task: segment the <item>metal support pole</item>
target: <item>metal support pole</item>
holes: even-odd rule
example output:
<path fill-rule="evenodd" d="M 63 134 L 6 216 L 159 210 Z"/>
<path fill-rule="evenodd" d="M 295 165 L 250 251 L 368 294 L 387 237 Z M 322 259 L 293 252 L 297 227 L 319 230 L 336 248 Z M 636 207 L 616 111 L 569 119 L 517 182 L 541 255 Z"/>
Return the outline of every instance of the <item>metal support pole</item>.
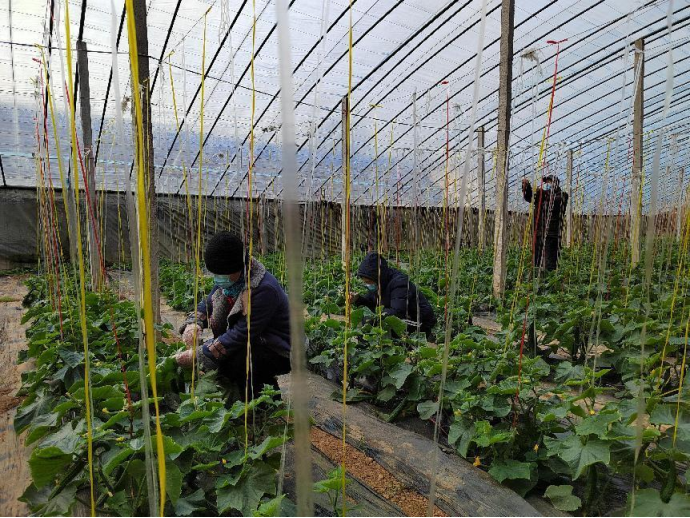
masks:
<path fill-rule="evenodd" d="M 7 187 L 7 184 L 5 174 L 4 167 L 2 163 L 2 157 L 0 154 L 0 170 L 2 177 L 2 181 L 3 187 Z"/>
<path fill-rule="evenodd" d="M 631 180 L 630 234 L 632 264 L 636 265 L 640 259 L 641 208 L 640 203 L 640 197 L 642 185 L 643 163 L 643 138 L 644 116 L 644 39 L 637 39 L 635 43 L 635 55 L 634 62 L 635 70 L 639 70 L 635 92 L 633 112 L 633 162 Z"/>
<path fill-rule="evenodd" d="M 495 215 L 494 248 L 493 293 L 496 298 L 502 298 L 505 290 L 505 279 L 507 272 L 507 224 L 508 212 L 507 208 L 508 194 L 507 176 L 509 156 L 510 114 L 512 95 L 513 41 L 514 25 L 514 0 L 502 0 L 501 13 L 501 27 L 499 79 L 498 133 L 497 138 L 496 197 Z"/>
<path fill-rule="evenodd" d="M 478 225 L 477 229 L 478 237 L 478 248 L 481 253 L 484 250 L 486 238 L 485 222 L 486 214 L 485 174 L 485 155 L 484 151 L 485 141 L 485 130 L 483 125 L 477 131 L 477 148 L 478 156 L 477 173 L 479 200 L 478 215 Z"/>
<path fill-rule="evenodd" d="M 150 81 L 147 22 L 146 0 L 133 0 L 138 56 L 139 91 L 141 96 L 143 131 L 144 154 L 146 194 L 149 218 L 149 232 L 150 240 L 149 244 L 151 261 L 150 267 L 152 296 L 156 323 L 160 323 L 160 303 L 158 265 L 159 254 L 158 227 L 154 163 L 150 97 Z M 133 124 L 136 124 L 135 103 L 132 101 Z"/>
<path fill-rule="evenodd" d="M 86 217 L 88 224 L 88 231 L 87 238 L 88 242 L 90 271 L 92 282 L 92 289 L 99 290 L 103 281 L 100 265 L 96 225 L 96 196 L 95 167 L 92 137 L 92 125 L 90 99 L 90 87 L 87 48 L 86 42 L 79 40 L 77 44 L 77 53 L 80 88 L 79 89 L 79 97 L 81 116 L 83 154 L 86 179 L 85 186 L 89 194 L 85 199 L 87 206 Z M 77 170 L 73 174 L 80 174 Z"/>
<path fill-rule="evenodd" d="M 349 140 L 347 137 L 347 119 L 349 112 L 349 101 L 347 96 L 344 96 L 342 102 L 341 120 L 342 130 L 342 170 L 345 171 L 350 151 L 349 146 Z M 346 186 L 343 184 L 343 201 L 341 204 L 341 241 L 342 261 L 344 266 L 345 264 L 349 243 L 346 240 L 346 222 L 347 218 L 346 214 L 350 207 L 346 207 L 345 198 Z"/>
<path fill-rule="evenodd" d="M 572 227 L 573 223 L 573 208 L 572 181 L 573 157 L 573 150 L 567 150 L 566 183 L 567 193 L 569 197 L 566 209 L 566 234 L 565 247 L 572 247 L 573 243 Z"/>
<path fill-rule="evenodd" d="M 682 238 L 682 224 L 683 220 L 682 216 L 683 212 L 684 192 L 684 176 L 685 172 L 683 167 L 679 168 L 678 191 L 677 213 L 676 216 L 676 235 L 679 242 Z"/>

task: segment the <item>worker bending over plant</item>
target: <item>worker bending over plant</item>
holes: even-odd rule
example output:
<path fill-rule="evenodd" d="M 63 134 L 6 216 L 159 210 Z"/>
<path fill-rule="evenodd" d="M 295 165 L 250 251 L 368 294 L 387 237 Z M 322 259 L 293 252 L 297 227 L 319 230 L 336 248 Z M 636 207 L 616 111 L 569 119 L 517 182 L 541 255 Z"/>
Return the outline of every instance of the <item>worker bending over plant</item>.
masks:
<path fill-rule="evenodd" d="M 367 293 L 363 295 L 354 293 L 350 293 L 350 302 L 356 305 L 369 307 L 373 311 L 378 306 L 383 306 L 383 316 L 395 316 L 405 321 L 410 332 L 420 331 L 426 334 L 429 341 L 433 341 L 432 329 L 436 323 L 436 318 L 432 307 L 426 298 L 410 280 L 408 276 L 396 269 L 389 266 L 386 260 L 377 253 L 371 251 L 364 259 L 358 269 L 357 274 L 367 286 Z"/>
<path fill-rule="evenodd" d="M 252 259 L 248 269 L 248 258 L 243 241 L 231 232 L 223 231 L 214 235 L 206 246 L 204 256 L 206 267 L 213 275 L 214 287 L 208 296 L 198 304 L 196 312 L 190 313 L 180 330 L 187 349 L 176 355 L 177 364 L 187 368 L 192 368 L 192 347 L 196 347 L 198 367 L 201 372 L 217 370 L 219 374 L 234 382 L 243 394 L 248 380 L 253 391 L 252 397 L 258 396 L 264 384 L 277 387 L 276 376 L 290 371 L 290 333 L 288 299 L 285 292 L 275 277 L 257 259 Z M 209 326 L 214 337 L 200 345 L 202 329 Z M 247 373 L 247 338 L 250 337 L 250 369 Z M 246 319 L 250 310 L 250 317 L 249 328 Z"/>
<path fill-rule="evenodd" d="M 561 235 L 565 212 L 568 200 L 568 194 L 560 189 L 559 179 L 554 175 L 543 176 L 541 186 L 537 188 L 536 195 L 533 195 L 532 185 L 526 177 L 522 179 L 522 190 L 525 201 L 533 203 L 534 226 L 532 232 L 536 227 L 536 238 L 533 243 L 534 247 L 533 264 L 539 268 L 545 268 L 550 271 L 557 268 L 561 243 Z"/>

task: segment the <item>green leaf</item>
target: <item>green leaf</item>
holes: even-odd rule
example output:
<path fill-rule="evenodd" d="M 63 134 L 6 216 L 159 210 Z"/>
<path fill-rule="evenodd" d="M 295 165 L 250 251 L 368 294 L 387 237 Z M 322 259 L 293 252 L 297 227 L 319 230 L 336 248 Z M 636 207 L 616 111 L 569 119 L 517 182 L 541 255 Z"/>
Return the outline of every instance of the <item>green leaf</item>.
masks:
<path fill-rule="evenodd" d="M 125 517 L 134 515 L 133 505 L 135 505 L 135 501 L 128 495 L 126 490 L 120 490 L 122 491 L 115 492 L 112 497 L 109 495 L 106 503 L 107 508 L 114 512 L 119 516 Z"/>
<path fill-rule="evenodd" d="M 34 484 L 38 490 L 47 484 L 53 483 L 58 476 L 64 473 L 65 468 L 72 462 L 72 455 L 63 453 L 60 449 L 52 446 L 44 448 L 38 448 L 34 449 L 29 460 L 29 465 Z"/>
<path fill-rule="evenodd" d="M 203 418 L 203 423 L 207 425 L 211 433 L 218 433 L 229 419 L 230 415 L 224 407 L 220 407 L 214 411 L 210 416 Z"/>
<path fill-rule="evenodd" d="M 166 494 L 174 506 L 176 504 L 181 494 L 182 486 L 182 474 L 178 466 L 173 462 L 166 462 Z"/>
<path fill-rule="evenodd" d="M 584 445 L 579 435 L 571 435 L 564 440 L 555 438 L 545 437 L 544 441 L 549 450 L 549 455 L 557 455 L 569 465 L 574 473 L 573 479 L 579 478 L 587 467 L 600 462 L 606 464 L 610 463 L 610 445 L 606 442 L 596 439 L 589 439 Z"/>
<path fill-rule="evenodd" d="M 217 506 L 219 514 L 224 514 L 233 509 L 241 512 L 243 516 L 251 516 L 258 508 L 261 500 L 264 495 L 274 495 L 276 490 L 276 470 L 261 461 L 253 465 L 249 468 L 248 473 L 233 485 L 229 485 L 217 490 Z"/>
<path fill-rule="evenodd" d="M 84 353 L 80 352 L 69 349 L 64 348 L 64 346 L 60 346 L 58 350 L 58 354 L 63 361 L 70 367 L 74 368 L 79 366 L 83 363 L 84 359 Z"/>
<path fill-rule="evenodd" d="M 500 483 L 507 479 L 530 479 L 531 464 L 510 459 L 506 460 L 497 460 L 492 463 L 489 473 L 492 477 Z"/>
<path fill-rule="evenodd" d="M 475 423 L 475 435 L 473 439 L 476 444 L 481 447 L 487 447 L 497 443 L 509 442 L 513 436 L 513 432 L 503 431 L 495 431 L 488 421 L 483 420 Z"/>
<path fill-rule="evenodd" d="M 184 450 L 184 448 L 173 440 L 172 438 L 166 435 L 162 435 L 165 454 L 173 460 L 177 458 Z M 152 447 L 155 451 L 156 447 L 156 440 L 155 436 L 151 436 L 152 443 Z"/>
<path fill-rule="evenodd" d="M 282 436 L 270 436 L 266 437 L 262 443 L 254 446 L 250 449 L 249 453 L 249 457 L 253 459 L 259 459 L 268 452 L 273 449 L 277 447 L 282 445 L 285 441 L 287 437 L 280 435 Z"/>
<path fill-rule="evenodd" d="M 448 443 L 455 446 L 457 451 L 461 456 L 466 457 L 470 443 L 475 433 L 475 425 L 467 419 L 463 418 L 459 421 L 456 421 L 451 424 L 448 435 Z"/>
<path fill-rule="evenodd" d="M 559 485 L 561 486 L 552 485 L 547 488 L 544 496 L 549 499 L 555 508 L 562 511 L 572 512 L 577 510 L 581 507 L 582 503 L 580 498 L 572 494 L 573 486 L 569 485 Z"/>
<path fill-rule="evenodd" d="M 262 503 L 257 510 L 253 516 L 264 517 L 285 516 L 281 511 L 283 501 L 286 495 L 282 494 Z"/>
<path fill-rule="evenodd" d="M 71 510 L 76 501 L 76 494 L 79 484 L 75 482 L 69 484 L 56 495 L 47 501 L 47 502 L 40 512 L 41 516 L 59 516 L 72 515 Z"/>
<path fill-rule="evenodd" d="M 72 424 L 69 422 L 56 432 L 45 437 L 40 444 L 41 448 L 53 447 L 66 454 L 70 454 L 75 452 L 80 443 L 84 442 L 84 440 L 80 435 L 79 430 L 73 429 Z"/>
<path fill-rule="evenodd" d="M 385 403 L 391 400 L 395 396 L 397 392 L 395 386 L 391 385 L 388 385 L 377 393 L 377 400 Z"/>
<path fill-rule="evenodd" d="M 386 317 L 384 321 L 384 328 L 393 331 L 396 335 L 401 335 L 407 330 L 407 325 L 400 318 L 391 315 Z"/>
<path fill-rule="evenodd" d="M 657 425 L 672 425 L 675 423 L 676 405 L 668 404 L 658 404 L 651 413 L 650 418 L 650 423 Z"/>
<path fill-rule="evenodd" d="M 575 429 L 578 435 L 584 436 L 591 435 L 595 435 L 600 438 L 604 438 L 609 430 L 610 425 L 620 419 L 621 417 L 617 410 L 613 412 L 605 413 L 603 412 L 586 418 L 576 425 Z"/>
<path fill-rule="evenodd" d="M 41 388 L 36 393 L 35 397 L 27 399 L 17 410 L 14 420 L 15 433 L 18 435 L 33 423 L 34 419 L 51 412 L 54 406 L 55 401 L 52 397 L 46 396 L 46 388 Z"/>
<path fill-rule="evenodd" d="M 668 503 L 664 503 L 661 499 L 659 491 L 650 488 L 638 490 L 634 495 L 634 506 L 632 506 L 633 498 L 632 493 L 628 497 L 628 509 L 633 508 L 629 511 L 631 516 L 665 517 L 690 516 L 690 497 L 680 493 L 674 493 L 671 497 Z"/>
<path fill-rule="evenodd" d="M 413 370 L 413 366 L 410 364 L 404 362 L 399 364 L 387 374 L 394 380 L 395 388 L 399 390 L 402 388 L 406 380 Z"/>
<path fill-rule="evenodd" d="M 114 447 L 102 455 L 101 462 L 103 466 L 103 470 L 106 475 L 110 475 L 120 464 L 131 456 L 134 452 L 134 450 L 128 446 L 122 448 Z"/>
<path fill-rule="evenodd" d="M 421 402 L 417 405 L 417 410 L 421 419 L 426 420 L 430 419 L 438 410 L 438 403 L 433 401 L 428 400 Z"/>
<path fill-rule="evenodd" d="M 185 497 L 179 498 L 174 505 L 176 516 L 188 516 L 197 511 L 203 509 L 205 501 L 205 495 L 203 489 L 198 489 L 197 491 Z"/>
<path fill-rule="evenodd" d="M 364 309 L 362 308 L 358 308 L 356 309 L 351 311 L 350 316 L 350 320 L 353 328 L 359 326 L 362 321 L 364 317 Z"/>

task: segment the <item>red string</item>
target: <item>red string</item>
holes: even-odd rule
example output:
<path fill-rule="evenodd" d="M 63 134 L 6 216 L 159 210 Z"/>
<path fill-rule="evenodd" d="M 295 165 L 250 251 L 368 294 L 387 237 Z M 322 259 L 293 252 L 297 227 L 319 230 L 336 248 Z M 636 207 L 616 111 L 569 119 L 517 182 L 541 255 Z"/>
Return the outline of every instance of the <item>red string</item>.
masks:
<path fill-rule="evenodd" d="M 548 143 L 553 111 L 558 69 L 558 59 L 560 51 L 560 44 L 568 40 L 566 39 L 557 41 L 551 40 L 547 41 L 548 44 L 554 44 L 557 46 L 555 58 L 555 62 L 552 86 L 548 114 L 545 137 L 545 147 Z M 528 293 L 526 301 L 521 340 L 520 343 L 517 386 L 514 398 L 516 404 L 518 403 L 520 390 L 524 349 L 524 345 L 526 333 L 529 305 L 530 307 L 530 297 Z M 537 225 L 539 225 L 543 198 L 543 174 L 537 191 L 539 195 L 534 226 L 532 244 L 532 249 L 533 265 L 536 258 Z M 542 170 L 547 167 L 546 152 L 542 158 Z M 514 413 L 513 428 L 517 423 L 517 408 Z M 544 251 L 542 249 L 541 262 L 544 262 Z"/>
<path fill-rule="evenodd" d="M 60 268 L 59 263 L 59 258 L 57 232 L 57 223 L 55 220 L 51 226 L 56 265 L 55 267 L 58 281 L 57 282 L 58 311 L 59 317 L 61 339 L 64 339 L 64 332 L 62 308 L 62 301 L 59 277 Z M 45 148 L 48 155 L 49 145 L 47 126 L 47 104 L 45 101 L 45 95 L 43 85 L 43 72 L 40 76 L 43 107 L 43 119 L 44 141 Z M 47 172 L 50 188 L 49 197 L 51 208 L 51 217 L 57 214 L 54 197 L 54 186 L 52 180 L 52 174 L 50 170 L 50 157 L 48 156 L 47 165 Z M 40 148 L 40 138 L 39 140 L 39 150 Z"/>
<path fill-rule="evenodd" d="M 86 173 L 78 137 L 76 137 L 77 149 L 78 157 L 81 169 L 87 201 L 87 206 L 97 248 L 100 269 L 105 282 L 107 274 L 102 254 L 97 225 L 95 219 L 91 195 L 88 183 L 86 177 Z M 130 436 L 133 436 L 133 420 L 134 412 L 130 390 L 126 374 L 126 370 L 123 357 L 122 350 L 118 335 L 113 306 L 111 302 L 109 309 L 118 358 L 120 361 L 120 368 L 123 375 L 123 382 L 126 394 L 130 423 Z M 65 91 L 67 96 L 68 102 L 71 102 L 68 89 L 65 84 Z"/>

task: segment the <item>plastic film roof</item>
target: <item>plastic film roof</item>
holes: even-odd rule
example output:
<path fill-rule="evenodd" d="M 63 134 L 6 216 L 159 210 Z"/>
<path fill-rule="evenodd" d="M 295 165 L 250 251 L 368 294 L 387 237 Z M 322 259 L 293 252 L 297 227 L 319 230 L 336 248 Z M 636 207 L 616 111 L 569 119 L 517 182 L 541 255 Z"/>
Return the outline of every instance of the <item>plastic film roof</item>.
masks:
<path fill-rule="evenodd" d="M 644 204 L 649 203 L 649 180 L 654 174 L 654 153 L 661 138 L 659 174 L 661 204 L 676 204 L 683 166 L 687 185 L 690 99 L 690 1 L 674 0 L 669 16 L 669 0 L 516 0 L 509 184 L 509 207 L 524 208 L 518 187 L 523 176 L 534 178 L 550 100 L 557 47 L 546 40 L 562 40 L 546 157 L 547 171 L 565 181 L 566 151 L 572 150 L 576 210 L 600 211 L 604 186 L 608 212 L 615 199 L 628 206 L 632 160 L 632 99 L 635 82 L 633 41 L 645 37 L 644 96 Z M 353 0 L 352 155 L 352 201 L 363 204 L 442 205 L 447 169 L 449 177 L 449 199 L 457 203 L 466 151 L 482 6 L 480 0 Z M 209 195 L 242 197 L 248 194 L 252 92 L 250 70 L 253 19 L 255 15 L 255 162 L 252 195 L 278 198 L 282 193 L 278 51 L 275 1 L 256 0 L 255 14 L 248 0 L 150 0 L 147 5 L 152 117 L 157 190 L 163 193 L 185 192 L 183 177 L 187 171 L 189 192 L 197 193 L 200 143 L 200 94 L 204 25 L 206 29 L 202 190 Z M 46 89 L 41 61 L 42 51 L 49 68 L 64 170 L 69 168 L 69 117 L 66 111 L 65 3 L 60 0 L 2 0 L 0 7 L 0 154 L 7 186 L 35 186 L 37 175 L 36 155 L 46 156 L 45 145 L 38 149 L 37 130 L 42 136 Z M 342 199 L 341 100 L 347 92 L 349 0 L 291 0 L 289 10 L 295 93 L 300 191 L 302 199 Z M 123 1 L 69 0 L 74 67 L 79 33 L 88 46 L 91 111 L 97 160 L 96 186 L 112 190 L 124 189 L 132 167 L 132 133 L 127 26 L 123 24 Z M 499 77 L 500 0 L 488 1 L 475 129 L 484 126 L 487 209 L 494 205 L 496 132 Z M 49 115 L 47 124 L 50 177 L 59 186 L 57 151 Z M 468 179 L 470 204 L 477 205 L 476 165 L 480 155 L 474 151 Z M 117 52 L 119 98 L 115 98 L 112 69 L 114 48 Z M 669 75 L 673 83 L 668 110 L 664 110 Z M 122 133 L 117 128 L 118 111 L 124 118 Z M 82 136 L 77 102 L 78 134 Z"/>

